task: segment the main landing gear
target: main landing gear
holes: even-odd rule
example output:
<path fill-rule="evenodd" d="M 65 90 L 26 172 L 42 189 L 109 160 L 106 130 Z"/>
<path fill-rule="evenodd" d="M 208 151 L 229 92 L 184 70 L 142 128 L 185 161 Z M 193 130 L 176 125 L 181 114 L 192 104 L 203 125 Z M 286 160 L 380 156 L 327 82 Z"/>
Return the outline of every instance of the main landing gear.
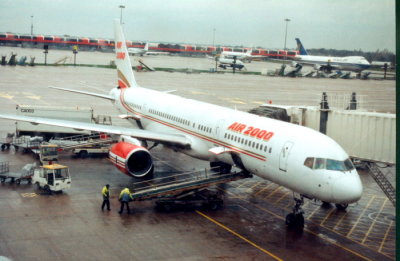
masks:
<path fill-rule="evenodd" d="M 210 162 L 210 167 L 216 171 L 220 172 L 222 174 L 227 174 L 231 172 L 232 166 L 226 163 L 219 161 L 217 162 Z"/>
<path fill-rule="evenodd" d="M 304 212 L 301 207 L 304 203 L 304 200 L 302 196 L 301 197 L 300 199 L 294 197 L 295 202 L 295 206 L 293 208 L 293 212 L 288 214 L 286 217 L 286 225 L 291 228 L 301 228 L 301 230 L 304 226 L 304 215 L 303 217 Z"/>

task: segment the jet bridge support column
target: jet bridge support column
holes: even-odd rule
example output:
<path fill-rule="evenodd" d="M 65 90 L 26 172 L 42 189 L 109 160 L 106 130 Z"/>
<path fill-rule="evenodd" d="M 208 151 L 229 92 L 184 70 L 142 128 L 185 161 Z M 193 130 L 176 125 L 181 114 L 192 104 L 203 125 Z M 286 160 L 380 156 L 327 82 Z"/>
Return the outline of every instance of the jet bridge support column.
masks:
<path fill-rule="evenodd" d="M 326 134 L 327 128 L 328 115 L 329 111 L 329 107 L 327 99 L 327 94 L 324 92 L 323 91 L 322 98 L 320 105 L 320 124 L 319 131 L 324 134 Z"/>

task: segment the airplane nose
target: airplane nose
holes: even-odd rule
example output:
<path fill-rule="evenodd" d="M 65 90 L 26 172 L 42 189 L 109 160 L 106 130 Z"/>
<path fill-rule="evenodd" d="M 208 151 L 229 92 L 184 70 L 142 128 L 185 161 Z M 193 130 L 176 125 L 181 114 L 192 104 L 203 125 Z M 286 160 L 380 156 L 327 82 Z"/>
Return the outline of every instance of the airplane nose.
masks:
<path fill-rule="evenodd" d="M 357 173 L 349 173 L 347 177 L 343 177 L 339 179 L 333 184 L 332 195 L 336 202 L 333 203 L 352 203 L 357 201 L 361 198 L 362 192 L 363 190 L 361 181 Z"/>

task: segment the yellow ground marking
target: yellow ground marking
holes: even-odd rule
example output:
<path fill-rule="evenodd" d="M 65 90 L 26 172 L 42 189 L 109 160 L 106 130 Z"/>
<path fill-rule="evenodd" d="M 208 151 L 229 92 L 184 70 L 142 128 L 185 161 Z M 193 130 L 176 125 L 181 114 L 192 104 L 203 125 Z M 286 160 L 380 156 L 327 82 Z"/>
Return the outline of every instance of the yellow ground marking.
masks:
<path fill-rule="evenodd" d="M 368 208 L 372 202 L 375 198 L 375 196 L 373 196 L 370 200 L 367 205 L 362 212 L 356 222 L 353 226 L 351 230 L 350 230 L 346 236 L 347 237 L 349 237 L 354 230 L 357 225 L 361 219 L 365 212 Z"/>
<path fill-rule="evenodd" d="M 266 190 L 274 183 L 271 183 L 267 185 L 267 186 L 256 193 L 254 194 L 257 195 L 261 193 L 261 192 Z"/>
<path fill-rule="evenodd" d="M 379 248 L 378 252 L 381 252 L 382 249 L 387 237 L 390 230 L 393 224 L 393 221 L 391 221 L 388 228 L 385 233 L 384 238 L 383 238 Z"/>
<path fill-rule="evenodd" d="M 208 93 L 197 91 L 189 91 L 193 94 L 197 94 L 204 95 Z"/>
<path fill-rule="evenodd" d="M 259 183 L 263 183 L 261 182 L 257 182 L 256 184 L 250 187 L 247 191 L 251 191 L 253 189 L 257 186 L 261 184 Z"/>
<path fill-rule="evenodd" d="M 25 96 L 28 98 L 36 100 L 40 100 L 41 98 L 41 96 L 31 95 L 29 96 Z"/>
<path fill-rule="evenodd" d="M 234 99 L 230 99 L 229 102 L 237 104 L 247 104 L 247 103 L 240 100 Z"/>
<path fill-rule="evenodd" d="M 37 196 L 37 194 L 35 193 L 21 193 L 21 196 L 25 198 L 31 198 Z"/>
<path fill-rule="evenodd" d="M 288 191 L 282 195 L 276 202 L 277 204 L 279 202 L 284 198 L 291 192 Z"/>
<path fill-rule="evenodd" d="M 266 102 L 260 101 L 251 101 L 251 103 L 256 104 L 257 104 L 261 105 L 265 103 Z"/>
<path fill-rule="evenodd" d="M 378 217 L 381 213 L 388 199 L 389 198 L 386 198 L 379 211 L 379 212 L 373 221 L 361 243 L 364 244 L 364 243 L 371 231 L 375 224 Z"/>
<path fill-rule="evenodd" d="M 268 198 L 274 194 L 280 189 L 281 189 L 281 186 L 278 186 L 277 188 L 268 195 L 266 195 L 268 196 L 264 198 Z"/>
<path fill-rule="evenodd" d="M 253 181 L 249 180 L 244 182 L 243 183 L 236 187 L 236 188 L 240 188 L 242 186 L 251 182 Z"/>
<path fill-rule="evenodd" d="M 347 212 L 343 215 L 342 216 L 333 228 L 334 231 L 339 225 L 342 221 L 345 216 L 346 216 L 348 212 Z"/>
<path fill-rule="evenodd" d="M 319 207 L 316 207 L 307 218 L 308 219 L 309 219 L 314 215 L 316 211 L 320 209 Z"/>
<path fill-rule="evenodd" d="M 328 241 L 332 244 L 361 258 L 365 260 L 372 260 L 366 257 L 365 257 L 358 253 L 352 250 L 340 245 L 334 241 L 329 240 L 325 237 L 323 237 L 319 234 L 313 232 L 308 229 L 304 228 L 304 232 L 305 231 L 324 240 Z M 220 190 L 226 192 L 231 195 L 232 195 L 233 198 L 236 198 L 245 202 L 255 207 L 260 209 L 265 212 L 266 212 L 279 219 L 284 220 L 286 219 L 282 217 L 273 212 L 269 211 L 269 210 L 257 205 L 256 205 L 249 201 L 244 199 L 244 198 L 237 196 L 231 192 L 218 188 Z M 391 221 L 391 223 L 388 229 L 384 238 L 385 241 L 388 233 L 389 233 L 391 225 L 392 225 L 393 221 Z M 342 235 L 335 231 L 325 227 L 324 228 L 337 234 Z M 351 241 L 357 244 L 359 244 L 360 243 L 356 241 L 349 238 L 347 238 Z M 175 166 L 169 165 L 174 169 L 178 170 Z M 310 201 L 306 201 L 306 203 L 302 206 L 304 207 Z M 271 185 L 275 183 L 270 183 L 266 188 Z M 390 258 L 390 257 L 381 252 L 381 254 L 382 254 Z M 374 249 L 370 248 L 370 249 L 375 251 Z M 259 192 L 255 194 L 257 195 Z M 383 247 L 383 242 L 382 245 Z"/>
<path fill-rule="evenodd" d="M 334 245 L 359 257 L 365 260 L 372 260 L 354 251 L 339 244 L 334 240 L 332 240 L 318 233 L 315 233 L 306 228 L 304 228 L 304 232 L 305 231 L 324 240 L 329 242 Z M 239 199 L 246 202 L 251 205 L 264 211 L 274 216 L 279 219 L 284 220 L 286 220 L 284 218 L 280 216 L 275 213 L 268 210 L 260 206 L 256 205 L 249 201 L 248 201 L 241 197 L 237 196 L 234 194 L 228 191 L 222 190 L 230 194 L 235 198 Z M 352 241 L 358 244 L 360 243 L 350 239 Z M 327 229 L 331 231 L 333 230 Z"/>
<path fill-rule="evenodd" d="M 320 224 L 320 225 L 324 225 L 323 224 L 331 215 L 335 210 L 335 208 L 332 208 L 326 216 L 322 221 Z"/>
<path fill-rule="evenodd" d="M 261 251 L 267 254 L 276 260 L 283 260 L 272 253 L 266 250 L 260 246 L 246 238 L 242 236 L 236 232 L 229 228 L 212 218 L 199 211 L 196 210 L 196 214 L 197 213 L 210 221 L 224 229 L 243 240 Z"/>
<path fill-rule="evenodd" d="M 10 99 L 10 100 L 14 98 L 15 97 L 6 93 L 0 93 L 0 97 L 3 98 Z"/>

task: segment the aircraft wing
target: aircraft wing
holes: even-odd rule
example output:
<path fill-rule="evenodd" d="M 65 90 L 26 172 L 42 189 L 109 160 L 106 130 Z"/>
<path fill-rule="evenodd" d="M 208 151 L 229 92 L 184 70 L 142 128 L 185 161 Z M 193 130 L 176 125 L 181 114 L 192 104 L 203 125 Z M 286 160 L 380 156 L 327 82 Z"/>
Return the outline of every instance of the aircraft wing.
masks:
<path fill-rule="evenodd" d="M 138 129 L 115 126 L 97 124 L 53 119 L 36 117 L 32 117 L 19 115 L 6 114 L 0 113 L 0 118 L 12 120 L 29 122 L 34 125 L 43 124 L 47 125 L 63 127 L 72 128 L 78 130 L 86 130 L 105 133 L 112 134 L 121 135 L 125 135 L 141 139 L 158 142 L 166 144 L 178 145 L 183 146 L 189 146 L 190 142 L 185 136 L 151 131 Z"/>
<path fill-rule="evenodd" d="M 53 86 L 49 86 L 49 88 L 61 90 L 69 92 L 78 93 L 87 95 L 101 98 L 111 100 L 115 100 L 115 98 L 109 95 L 103 94 L 101 94 L 90 92 L 78 90 L 64 88 Z"/>

